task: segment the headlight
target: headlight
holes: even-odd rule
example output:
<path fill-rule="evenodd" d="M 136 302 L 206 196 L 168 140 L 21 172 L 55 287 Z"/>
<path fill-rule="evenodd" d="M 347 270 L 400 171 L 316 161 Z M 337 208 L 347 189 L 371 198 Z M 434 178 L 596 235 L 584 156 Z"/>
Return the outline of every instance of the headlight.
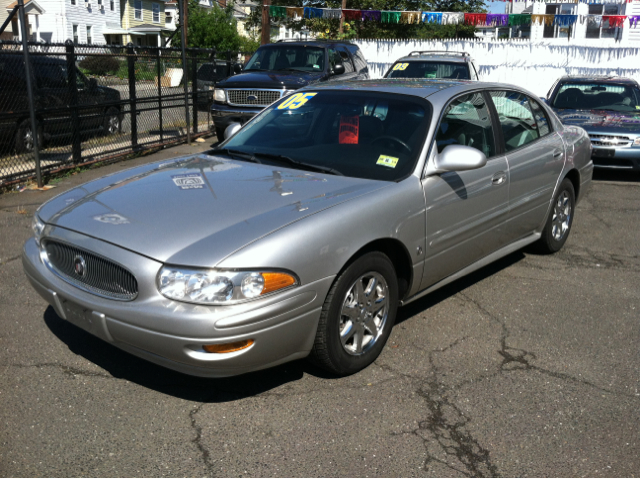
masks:
<path fill-rule="evenodd" d="M 640 137 L 636 137 L 633 143 L 633 146 L 640 146 Z"/>
<path fill-rule="evenodd" d="M 261 297 L 298 285 L 298 279 L 289 273 L 272 271 L 233 271 L 211 270 L 196 270 L 166 266 L 159 271 L 157 282 L 159 292 L 167 298 L 180 301 L 203 304 L 231 304 Z"/>
<path fill-rule="evenodd" d="M 36 241 L 38 245 L 40 244 L 40 240 L 42 236 L 43 231 L 45 227 L 45 223 L 40 220 L 37 213 L 33 216 L 32 223 L 32 228 Z"/>
<path fill-rule="evenodd" d="M 226 102 L 226 99 L 225 90 L 221 89 L 214 89 L 214 100 L 220 102 Z"/>

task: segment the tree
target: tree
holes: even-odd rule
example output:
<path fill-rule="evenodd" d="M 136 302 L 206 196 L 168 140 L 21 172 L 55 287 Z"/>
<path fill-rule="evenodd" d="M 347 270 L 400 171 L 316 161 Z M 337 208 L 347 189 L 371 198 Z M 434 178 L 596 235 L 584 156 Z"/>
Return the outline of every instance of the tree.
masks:
<path fill-rule="evenodd" d="M 205 9 L 199 6 L 198 0 L 189 0 L 188 11 L 187 46 L 198 48 L 214 48 L 219 51 L 239 51 L 244 42 L 237 30 L 237 22 L 233 15 L 233 5 L 230 1 L 225 8 L 220 8 L 216 2 L 212 9 Z M 177 39 L 176 46 L 180 46 L 181 37 L 177 34 Z"/>
<path fill-rule="evenodd" d="M 355 30 L 357 38 L 473 38 L 475 27 L 468 25 L 394 24 L 371 22 L 349 21 L 349 30 Z M 469 12 L 482 13 L 486 12 L 484 0 L 347 0 L 347 9 L 406 11 L 459 12 Z M 326 36 L 330 38 L 338 38 L 339 20 L 319 19 L 304 19 L 298 22 L 291 19 L 282 19 L 282 23 L 295 30 L 299 30 L 305 25 L 319 36 Z M 272 5 L 277 6 L 328 8 L 341 8 L 342 0 L 272 0 Z M 253 10 L 248 21 L 244 26 L 248 29 L 261 28 L 262 7 Z M 346 31 L 347 37 L 352 36 Z"/>

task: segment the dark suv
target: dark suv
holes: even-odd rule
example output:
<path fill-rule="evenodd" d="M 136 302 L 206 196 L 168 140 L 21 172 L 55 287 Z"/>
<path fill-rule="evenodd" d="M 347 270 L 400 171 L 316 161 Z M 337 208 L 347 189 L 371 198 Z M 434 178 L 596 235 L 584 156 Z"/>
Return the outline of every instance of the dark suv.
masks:
<path fill-rule="evenodd" d="M 34 95 L 39 145 L 49 140 L 70 136 L 72 132 L 72 112 L 69 106 L 72 102 L 66 59 L 33 55 L 31 59 L 32 71 L 31 81 Z M 25 71 L 22 52 L 18 54 L 0 54 L 0 142 L 14 145 L 18 153 L 33 151 L 34 139 L 30 120 Z M 122 119 L 120 92 L 114 89 L 98 85 L 95 79 L 89 79 L 76 68 L 75 77 L 77 95 L 79 123 L 82 133 L 98 133 L 115 134 L 121 131 Z"/>
<path fill-rule="evenodd" d="M 284 96 L 304 86 L 318 82 L 337 80 L 357 80 L 369 78 L 368 66 L 361 51 L 356 45 L 346 42 L 295 41 L 297 42 L 281 42 L 261 46 L 247 63 L 242 72 L 217 83 L 214 93 L 214 102 L 211 108 L 218 139 L 223 141 L 225 128 L 232 122 L 243 124 L 267 106 Z"/>

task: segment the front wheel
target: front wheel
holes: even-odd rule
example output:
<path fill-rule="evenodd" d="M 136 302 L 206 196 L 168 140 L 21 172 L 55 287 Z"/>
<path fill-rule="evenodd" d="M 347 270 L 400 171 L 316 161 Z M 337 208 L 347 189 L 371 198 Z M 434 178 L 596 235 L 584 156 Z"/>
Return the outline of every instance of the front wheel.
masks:
<path fill-rule="evenodd" d="M 569 235 L 573 219 L 575 207 L 575 193 L 573 185 L 570 180 L 565 178 L 561 184 L 553 200 L 552 208 L 548 217 L 540 239 L 536 245 L 537 251 L 544 254 L 550 254 L 559 251 L 563 246 Z"/>
<path fill-rule="evenodd" d="M 220 143 L 225 140 L 224 135 L 225 129 L 220 127 L 216 127 L 215 129 L 217 138 L 218 139 L 218 143 Z"/>
<path fill-rule="evenodd" d="M 380 354 L 391 332 L 396 317 L 398 298 L 398 287 L 396 274 L 393 265 L 387 256 L 379 252 L 374 252 L 363 255 L 347 267 L 337 278 L 328 294 L 323 307 L 313 348 L 311 354 L 311 360 L 320 367 L 338 375 L 349 375 L 361 370 L 373 362 Z"/>

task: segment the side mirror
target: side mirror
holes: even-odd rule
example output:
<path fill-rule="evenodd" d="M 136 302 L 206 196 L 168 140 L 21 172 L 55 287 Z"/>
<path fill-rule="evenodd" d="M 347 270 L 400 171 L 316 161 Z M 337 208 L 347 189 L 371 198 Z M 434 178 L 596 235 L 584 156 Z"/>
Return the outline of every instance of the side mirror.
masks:
<path fill-rule="evenodd" d="M 225 130 L 224 135 L 225 140 L 230 138 L 233 136 L 241 129 L 242 125 L 239 123 L 234 122 L 229 125 Z"/>
<path fill-rule="evenodd" d="M 336 75 L 340 75 L 345 73 L 345 68 L 343 64 L 336 64 L 333 69 L 333 74 Z"/>
<path fill-rule="evenodd" d="M 94 90 L 97 88 L 98 84 L 96 79 L 94 78 L 90 78 L 89 81 L 89 88 L 90 90 Z"/>
<path fill-rule="evenodd" d="M 243 68 L 243 67 L 241 64 L 237 63 L 233 66 L 233 70 L 234 74 L 238 74 L 242 72 Z"/>
<path fill-rule="evenodd" d="M 476 169 L 483 167 L 487 163 L 487 159 L 484 153 L 477 149 L 468 146 L 460 145 L 449 145 L 440 153 L 436 155 L 434 163 L 435 167 L 427 170 L 428 175 L 438 174 L 450 171 L 460 171 Z"/>

